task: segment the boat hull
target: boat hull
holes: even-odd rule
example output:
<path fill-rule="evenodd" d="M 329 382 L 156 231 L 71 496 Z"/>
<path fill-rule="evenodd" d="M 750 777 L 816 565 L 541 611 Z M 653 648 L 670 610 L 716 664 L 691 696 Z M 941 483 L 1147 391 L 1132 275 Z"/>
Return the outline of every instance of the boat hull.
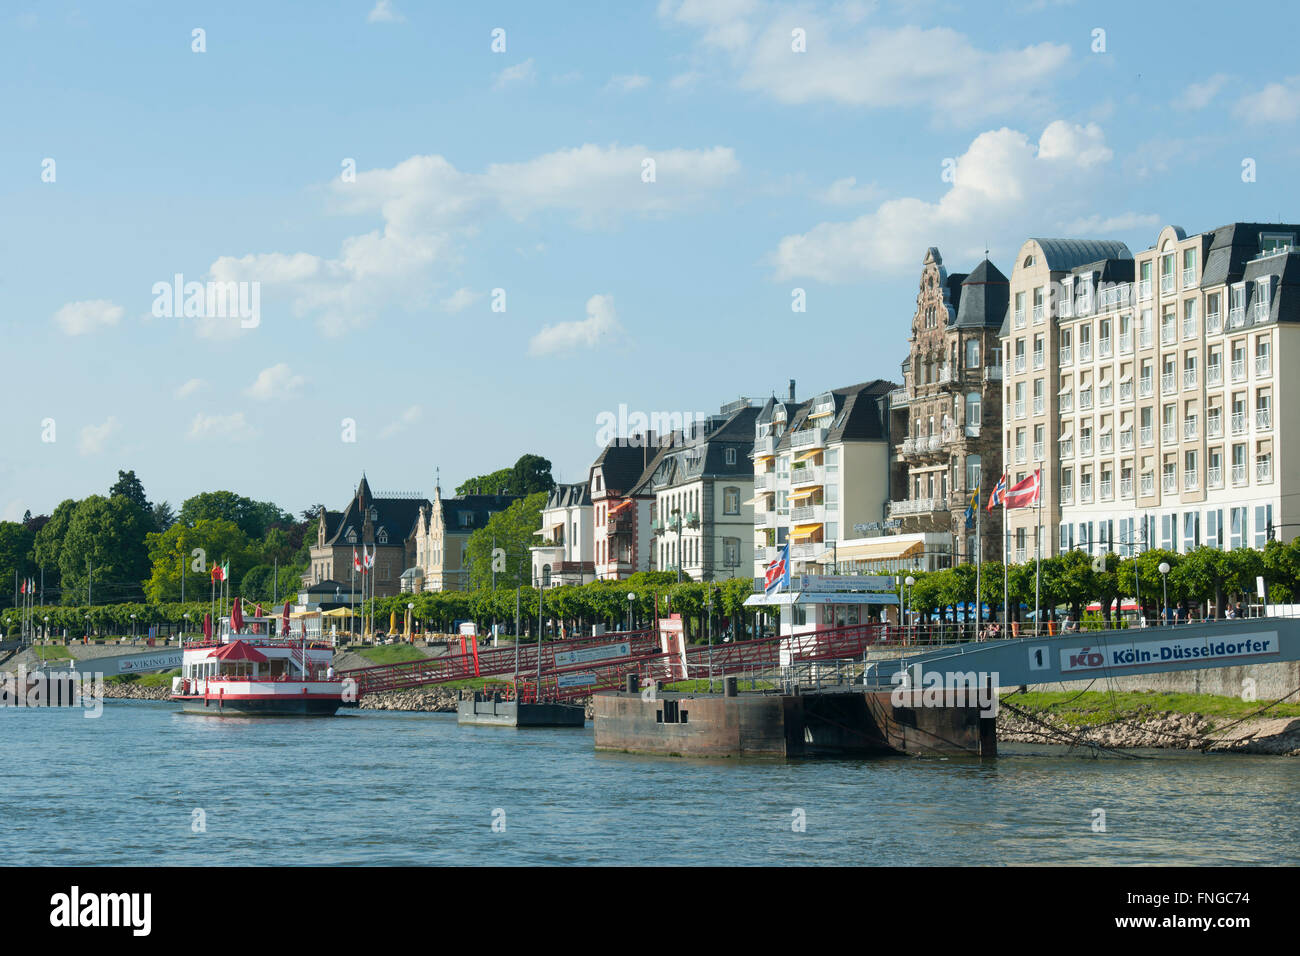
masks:
<path fill-rule="evenodd" d="M 182 713 L 220 717 L 325 717 L 334 716 L 340 707 L 346 705 L 337 697 L 298 696 L 294 697 L 281 695 L 258 698 L 203 697 L 172 697 L 181 703 Z"/>

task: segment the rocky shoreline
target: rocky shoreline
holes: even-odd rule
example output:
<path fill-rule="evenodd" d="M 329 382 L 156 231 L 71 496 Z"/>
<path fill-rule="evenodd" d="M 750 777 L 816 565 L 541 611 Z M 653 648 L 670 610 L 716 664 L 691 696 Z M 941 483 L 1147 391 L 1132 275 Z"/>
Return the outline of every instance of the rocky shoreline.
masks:
<path fill-rule="evenodd" d="M 423 712 L 456 712 L 460 697 L 457 692 L 444 690 L 436 691 L 410 691 L 397 690 L 365 695 L 361 698 L 359 709 Z M 573 701 L 584 706 L 587 719 L 592 719 L 593 709 L 591 698 L 587 697 Z"/>
<path fill-rule="evenodd" d="M 1068 744 L 1076 740 L 1079 746 L 1094 745 L 1111 749 L 1152 748 L 1161 749 L 1206 750 L 1210 752 L 1300 756 L 1300 718 L 1254 718 L 1229 726 L 1233 722 L 1223 719 L 1213 722 L 1201 714 L 1165 712 L 1142 719 L 1091 727 L 1071 727 L 1057 721 L 1046 727 L 1002 708 L 997 716 L 997 732 L 999 743 Z"/>
<path fill-rule="evenodd" d="M 104 699 L 122 699 L 165 700 L 170 699 L 171 693 L 170 686 L 140 686 L 134 683 L 107 681 L 103 683 Z"/>

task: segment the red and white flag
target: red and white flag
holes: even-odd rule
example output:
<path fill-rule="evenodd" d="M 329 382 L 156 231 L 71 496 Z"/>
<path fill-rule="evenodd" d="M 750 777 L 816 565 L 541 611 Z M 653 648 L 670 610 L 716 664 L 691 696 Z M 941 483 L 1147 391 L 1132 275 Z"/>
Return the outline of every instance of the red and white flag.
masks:
<path fill-rule="evenodd" d="M 372 550 L 365 553 L 364 562 L 367 569 L 374 567 L 375 551 Z M 365 548 L 363 544 L 363 552 L 365 552 Z"/>
<path fill-rule="evenodd" d="M 20 594 L 26 595 L 27 591 L 27 587 L 28 579 L 23 579 L 20 590 Z"/>
<path fill-rule="evenodd" d="M 1016 508 L 1032 507 L 1039 503 L 1041 491 L 1041 469 L 1036 469 L 1032 474 L 1010 488 L 1006 493 L 1004 499 L 1004 506 L 1009 509 Z"/>
<path fill-rule="evenodd" d="M 362 565 L 355 546 L 353 551 L 354 561 L 354 570 L 358 572 L 362 570 Z"/>

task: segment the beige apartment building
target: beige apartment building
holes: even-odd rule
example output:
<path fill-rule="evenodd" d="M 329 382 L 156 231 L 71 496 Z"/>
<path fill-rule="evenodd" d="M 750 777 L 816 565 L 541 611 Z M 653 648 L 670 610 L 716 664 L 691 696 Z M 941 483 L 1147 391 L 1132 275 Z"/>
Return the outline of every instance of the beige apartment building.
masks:
<path fill-rule="evenodd" d="M 1043 513 L 1056 549 L 1128 555 L 1154 546 L 1184 552 L 1201 545 L 1262 547 L 1273 528 L 1281 538 L 1300 532 L 1295 493 L 1300 476 L 1300 455 L 1286 453 L 1300 413 L 1295 395 L 1280 374 L 1300 335 L 1300 252 L 1296 248 L 1300 225 L 1235 223 L 1190 237 L 1177 226 L 1165 226 L 1150 248 L 1131 257 L 1101 259 L 1072 268 L 1061 282 L 1042 369 L 1032 346 L 1024 380 L 1053 379 L 1059 432 L 1045 439 L 1056 442 L 1055 471 Z M 1045 424 L 1032 415 L 1007 419 L 1006 440 L 1018 460 L 1022 430 Z M 1009 341 L 1035 341 L 1032 321 L 1020 329 L 1012 316 Z M 1024 528 L 1030 513 L 1013 511 L 1012 529 Z M 1043 278 L 1041 272 L 1025 284 L 1031 295 Z"/>

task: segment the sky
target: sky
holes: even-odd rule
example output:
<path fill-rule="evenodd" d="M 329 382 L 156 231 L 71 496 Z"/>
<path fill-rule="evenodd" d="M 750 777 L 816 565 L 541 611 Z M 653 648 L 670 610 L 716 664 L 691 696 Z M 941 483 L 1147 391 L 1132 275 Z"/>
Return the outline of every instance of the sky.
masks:
<path fill-rule="evenodd" d="M 726 401 L 782 394 L 795 378 L 799 397 L 875 378 L 899 379 L 924 253 L 936 245 L 950 272 L 967 272 L 988 252 L 1005 274 L 1026 237 L 1112 238 L 1145 250 L 1166 223 L 1197 233 L 1231 221 L 1299 220 L 1300 67 L 1289 67 L 1300 7 L 1261 1 L 1240 17 L 1218 4 L 857 2 L 779 4 L 757 0 L 661 0 L 551 4 L 388 1 L 100 3 L 0 1 L 0 374 L 8 413 L 0 417 L 0 520 L 50 512 L 63 498 L 106 492 L 120 470 L 134 470 L 155 502 L 223 488 L 297 512 L 318 502 L 341 508 L 364 471 L 373 489 L 433 493 L 536 452 L 552 460 L 558 481 L 585 480 L 604 413 L 715 412 Z"/>

